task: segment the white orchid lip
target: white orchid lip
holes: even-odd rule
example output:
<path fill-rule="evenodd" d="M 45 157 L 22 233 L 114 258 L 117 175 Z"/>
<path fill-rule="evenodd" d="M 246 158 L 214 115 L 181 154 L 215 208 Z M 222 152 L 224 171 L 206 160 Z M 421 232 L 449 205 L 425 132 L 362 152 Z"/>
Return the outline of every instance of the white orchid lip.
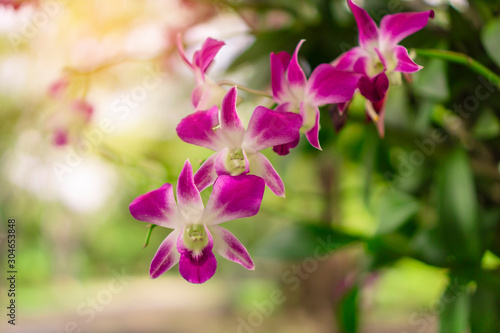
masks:
<path fill-rule="evenodd" d="M 207 233 L 204 226 L 199 224 L 194 224 L 189 226 L 184 229 L 183 236 L 184 245 L 190 250 L 193 251 L 193 255 L 199 256 L 204 248 L 208 245 L 209 240 L 208 239 Z"/>

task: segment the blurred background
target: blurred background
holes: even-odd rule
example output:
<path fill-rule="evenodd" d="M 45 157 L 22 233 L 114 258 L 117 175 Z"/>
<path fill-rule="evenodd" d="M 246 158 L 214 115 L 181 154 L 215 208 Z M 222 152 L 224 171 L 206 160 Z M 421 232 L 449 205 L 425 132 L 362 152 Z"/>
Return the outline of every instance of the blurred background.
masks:
<path fill-rule="evenodd" d="M 156 280 L 149 279 L 149 262 L 169 230 L 155 228 L 146 248 L 147 224 L 132 219 L 127 207 L 134 198 L 169 182 L 174 184 L 187 157 L 196 169 L 212 152 L 179 141 L 174 130 L 181 119 L 192 112 L 190 95 L 196 81 L 178 54 L 174 37 L 181 32 L 189 59 L 208 36 L 225 42 L 207 76 L 215 81 L 230 80 L 257 90 L 270 91 L 269 52 L 293 51 L 300 39 L 307 39 L 300 52 L 301 64 L 308 74 L 318 65 L 330 61 L 357 44 L 357 28 L 344 0 L 190 0 L 26 1 L 0 1 L 0 166 L 1 332 L 93 332 L 320 332 L 408 333 L 413 332 L 500 332 L 500 97 L 498 84 L 464 66 L 431 57 L 415 57 L 424 69 L 389 90 L 385 138 L 379 138 L 375 126 L 366 120 L 363 97 L 356 96 L 347 114 L 340 116 L 334 106 L 321 108 L 320 152 L 303 141 L 284 158 L 269 150 L 264 151 L 285 182 L 287 199 L 276 197 L 267 188 L 259 215 L 225 224 L 249 250 L 257 268 L 252 272 L 219 257 L 217 274 L 203 285 L 191 285 L 180 277 L 177 266 Z M 385 14 L 433 9 L 437 15 L 426 28 L 401 43 L 411 49 L 442 49 L 464 53 L 500 74 L 500 1 L 477 0 L 373 1 L 358 1 L 378 23 Z M 17 219 L 17 315 L 15 327 L 7 323 L 7 219 Z M 239 115 L 247 122 L 256 105 L 272 106 L 274 101 L 240 91 Z"/>

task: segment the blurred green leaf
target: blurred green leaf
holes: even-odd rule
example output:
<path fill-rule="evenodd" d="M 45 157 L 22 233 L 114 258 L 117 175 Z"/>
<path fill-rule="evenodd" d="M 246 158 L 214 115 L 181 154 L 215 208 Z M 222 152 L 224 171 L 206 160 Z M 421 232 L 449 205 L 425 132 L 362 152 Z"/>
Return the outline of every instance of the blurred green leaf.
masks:
<path fill-rule="evenodd" d="M 441 299 L 441 305 L 443 306 L 443 310 L 440 315 L 440 333 L 466 333 L 469 325 L 469 316 L 470 298 L 467 292 L 464 284 L 457 284 L 458 278 L 451 278 L 450 283 L 446 289 Z"/>
<path fill-rule="evenodd" d="M 430 59 L 425 66 L 425 70 L 415 73 L 415 79 L 413 85 L 416 94 L 439 101 L 447 100 L 449 97 L 449 92 L 446 73 L 447 65 L 445 61 L 437 59 Z"/>
<path fill-rule="evenodd" d="M 472 133 L 479 139 L 491 139 L 497 137 L 500 133 L 500 123 L 498 119 L 495 115 L 490 109 L 486 109 L 481 113 L 472 130 Z"/>
<path fill-rule="evenodd" d="M 481 40 L 485 49 L 487 53 L 490 57 L 496 64 L 496 65 L 500 67 L 500 45 L 499 41 L 500 31 L 500 17 L 495 18 L 497 19 L 492 20 L 485 26 L 481 32 Z"/>
<path fill-rule="evenodd" d="M 359 287 L 355 285 L 342 299 L 339 305 L 336 309 L 336 314 L 338 325 L 339 330 L 344 333 L 354 333 L 358 332 L 359 324 L 359 316 L 358 303 Z"/>
<path fill-rule="evenodd" d="M 314 256 L 321 256 L 336 250 L 342 246 L 358 240 L 359 238 L 332 229 L 328 227 L 309 224 L 298 224 L 283 229 L 278 233 L 264 240 L 256 245 L 255 254 L 263 256 L 271 256 L 281 259 L 292 260 L 296 260 Z"/>
<path fill-rule="evenodd" d="M 499 310 L 497 306 L 495 294 L 490 290 L 479 285 L 471 299 L 470 317 L 471 333 L 484 333 L 497 332 L 500 328 L 500 323 L 498 320 Z"/>
<path fill-rule="evenodd" d="M 479 235 L 477 220 L 478 215 L 477 200 L 472 172 L 467 155 L 463 150 L 459 149 L 450 154 L 438 170 L 437 192 L 438 208 L 437 206 L 439 225 L 442 239 L 452 254 L 462 260 L 479 262 L 481 257 Z"/>
<path fill-rule="evenodd" d="M 377 234 L 385 234 L 393 231 L 397 229 L 410 219 L 411 217 L 415 216 L 418 211 L 420 206 L 418 201 L 411 196 L 402 192 L 396 191 L 395 192 L 391 192 L 382 197 L 378 214 L 378 225 Z"/>

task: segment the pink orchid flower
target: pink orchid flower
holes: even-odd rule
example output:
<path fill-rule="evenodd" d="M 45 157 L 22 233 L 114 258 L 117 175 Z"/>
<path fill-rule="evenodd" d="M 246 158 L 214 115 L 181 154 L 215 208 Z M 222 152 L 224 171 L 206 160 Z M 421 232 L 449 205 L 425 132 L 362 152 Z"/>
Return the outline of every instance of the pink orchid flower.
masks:
<path fill-rule="evenodd" d="M 0 0 L 0 6 L 11 7 L 15 10 L 19 10 L 21 7 L 21 6 L 29 4 L 36 5 L 38 4 L 38 0 Z"/>
<path fill-rule="evenodd" d="M 363 74 L 358 86 L 360 92 L 367 100 L 367 110 L 370 117 L 377 122 L 377 126 L 380 136 L 384 135 L 385 98 L 391 82 L 400 84 L 401 78 L 401 73 L 413 73 L 419 71 L 422 67 L 415 63 L 410 57 L 407 49 L 399 44 L 403 39 L 425 27 L 429 19 L 434 17 L 434 11 L 398 13 L 384 16 L 381 21 L 380 29 L 366 11 L 351 0 L 347 0 L 356 21 L 359 33 L 358 39 L 360 46 L 355 47 L 338 57 L 332 64 L 336 69 L 352 71 Z M 342 113 L 349 105 L 344 103 L 339 105 L 339 109 Z"/>
<path fill-rule="evenodd" d="M 215 105 L 219 105 L 226 92 L 226 91 L 205 75 L 213 60 L 219 51 L 226 43 L 211 38 L 207 38 L 200 49 L 195 52 L 191 62 L 188 60 L 182 44 L 181 35 L 177 34 L 177 44 L 179 53 L 182 59 L 191 69 L 194 72 L 196 81 L 196 86 L 192 93 L 191 98 L 192 105 L 194 106 L 195 110 L 206 110 Z"/>
<path fill-rule="evenodd" d="M 299 130 L 303 120 L 300 115 L 288 112 L 278 112 L 259 105 L 253 112 L 246 131 L 236 111 L 237 90 L 234 86 L 227 93 L 223 100 L 220 114 L 217 105 L 206 111 L 198 111 L 184 118 L 177 127 L 177 134 L 185 142 L 207 148 L 216 152 L 201 165 L 194 177 L 196 183 L 200 191 L 211 185 L 219 175 L 229 175 L 233 176 L 250 173 L 263 178 L 266 184 L 276 195 L 284 197 L 284 183 L 268 159 L 258 151 L 292 141 L 299 135 Z"/>
<path fill-rule="evenodd" d="M 314 69 L 308 80 L 298 61 L 298 51 L 305 40 L 301 40 L 295 50 L 292 57 L 287 52 L 271 53 L 270 57 L 272 90 L 274 99 L 278 105 L 277 110 L 296 112 L 301 114 L 303 118 L 301 129 L 312 146 L 321 150 L 318 137 L 320 127 L 319 123 L 320 117 L 319 107 L 328 104 L 347 102 L 353 97 L 360 75 L 355 73 L 339 70 L 328 64 L 323 64 Z M 281 155 L 289 154 L 289 149 L 295 147 L 299 141 L 299 136 L 292 142 L 274 147 L 274 151 Z"/>
<path fill-rule="evenodd" d="M 152 260 L 150 267 L 150 277 L 155 279 L 178 263 L 181 276 L 189 282 L 197 284 L 204 283 L 215 274 L 217 263 L 214 252 L 229 260 L 240 264 L 247 269 L 254 270 L 254 264 L 246 249 L 231 232 L 219 226 L 218 224 L 236 219 L 253 216 L 258 213 L 263 196 L 265 186 L 263 180 L 257 176 L 245 175 L 235 177 L 229 176 L 220 176 L 215 183 L 205 208 L 199 191 L 195 185 L 191 164 L 187 159 L 179 176 L 177 187 L 177 203 L 175 202 L 172 185 L 167 183 L 157 189 L 140 196 L 131 203 L 129 208 L 132 215 L 135 219 L 174 230 L 163 241 Z"/>
<path fill-rule="evenodd" d="M 79 136 L 81 131 L 90 123 L 94 110 L 93 106 L 83 99 L 69 99 L 66 94 L 70 81 L 66 78 L 61 78 L 50 86 L 48 92 L 49 96 L 55 101 L 57 110 L 51 117 L 48 122 L 48 126 L 52 132 L 52 141 L 55 146 L 64 146 L 68 144 L 73 140 Z"/>

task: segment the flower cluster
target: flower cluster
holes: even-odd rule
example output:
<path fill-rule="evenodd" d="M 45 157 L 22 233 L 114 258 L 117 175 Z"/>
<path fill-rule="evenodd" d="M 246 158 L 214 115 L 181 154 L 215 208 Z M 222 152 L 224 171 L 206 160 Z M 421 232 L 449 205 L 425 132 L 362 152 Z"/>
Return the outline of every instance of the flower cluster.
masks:
<path fill-rule="evenodd" d="M 182 120 L 177 127 L 177 135 L 185 142 L 215 151 L 194 173 L 190 161 L 186 161 L 178 179 L 175 202 L 172 184 L 168 183 L 135 199 L 130 205 L 130 212 L 135 219 L 173 230 L 160 246 L 151 263 L 150 274 L 152 278 L 158 277 L 177 263 L 182 276 L 190 283 L 202 283 L 213 277 L 217 265 L 214 252 L 249 269 L 253 269 L 254 265 L 248 252 L 233 234 L 217 224 L 258 214 L 266 185 L 277 196 L 285 197 L 285 187 L 281 178 L 270 162 L 260 151 L 271 147 L 280 155 L 285 155 L 298 144 L 302 132 L 313 147 L 321 149 L 318 137 L 320 113 L 319 107 L 336 103 L 340 112 L 345 112 L 356 91 L 367 99 L 367 112 L 377 124 L 380 135 L 383 135 L 384 104 L 390 84 L 397 83 L 399 73 L 412 73 L 422 68 L 411 60 L 406 49 L 398 44 L 405 37 L 423 28 L 434 12 L 405 13 L 385 16 L 379 29 L 365 10 L 348 1 L 359 28 L 359 46 L 343 54 L 334 61 L 315 67 L 308 79 L 298 61 L 298 53 L 305 40 L 300 40 L 292 56 L 286 52 L 270 53 L 272 99 L 276 107 L 272 109 L 260 105 L 255 107 L 247 127 L 242 124 L 237 111 L 237 85 L 226 91 L 205 74 L 219 51 L 226 43 L 210 38 L 206 40 L 190 61 L 186 56 L 179 36 L 178 47 L 181 58 L 195 74 L 196 84 L 191 96 L 194 112 Z M 199 193 L 212 185 L 212 192 L 205 207 Z"/>

